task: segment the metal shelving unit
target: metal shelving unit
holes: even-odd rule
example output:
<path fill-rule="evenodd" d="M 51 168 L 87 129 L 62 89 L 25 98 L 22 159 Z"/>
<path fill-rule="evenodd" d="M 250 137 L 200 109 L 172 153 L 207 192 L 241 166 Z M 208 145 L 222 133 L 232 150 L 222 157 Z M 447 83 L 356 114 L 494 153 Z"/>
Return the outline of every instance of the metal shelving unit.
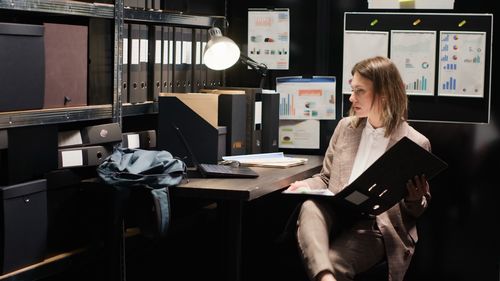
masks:
<path fill-rule="evenodd" d="M 108 18 L 114 18 L 114 5 L 110 4 L 93 3 L 89 3 L 74 1 L 46 0 L 25 0 L 21 1 L 17 0 L 0 0 L 0 9 L 24 11 L 63 14 L 93 17 Z"/>
<path fill-rule="evenodd" d="M 59 123 L 63 123 L 84 120 L 94 120 L 99 119 L 112 118 L 112 105 L 95 105 L 93 106 L 88 106 L 64 108 L 37 110 L 19 111 L 0 113 L 0 128 L 17 127 L 31 125 L 41 125 Z"/>
<path fill-rule="evenodd" d="M 124 9 L 122 0 L 116 0 L 114 5 L 110 4 L 90 3 L 73 1 L 53 0 L 0 0 L 0 10 L 6 10 L 21 13 L 30 12 L 47 14 L 48 16 L 57 14 L 109 19 L 114 21 L 113 64 L 113 86 L 112 103 L 110 104 L 48 109 L 0 112 L 0 130 L 18 127 L 39 125 L 58 124 L 81 121 L 111 119 L 115 122 L 122 123 L 122 116 L 136 116 L 158 113 L 158 102 L 150 101 L 138 104 L 123 104 L 121 95 L 122 75 L 123 25 L 125 20 L 135 22 L 144 22 L 156 25 L 170 25 L 205 28 L 209 28 L 224 20 L 223 16 L 200 16 L 171 12 Z M 40 265 L 29 266 L 11 274 L 0 276 L 0 279 L 13 280 L 37 280 L 65 270 L 71 260 L 72 255 L 63 254 L 55 260 L 49 260 Z M 125 273 L 123 229 L 117 229 L 116 246 L 116 253 L 120 263 L 112 266 L 118 280 L 126 280 Z"/>
<path fill-rule="evenodd" d="M 105 105 L 93 105 L 78 107 L 18 111 L 0 112 L 0 129 L 5 128 L 33 125 L 40 125 L 62 123 L 86 120 L 91 120 L 113 118 L 116 114 L 113 109 L 117 108 L 116 103 Z M 115 19 L 115 5 L 109 4 L 79 2 L 75 1 L 47 0 L 0 0 L 0 9 L 5 10 L 28 12 L 35 12 L 51 14 L 59 14 L 111 19 Z"/>
<path fill-rule="evenodd" d="M 148 11 L 135 9 L 125 8 L 123 11 L 124 19 L 129 21 L 144 22 L 159 24 L 164 24 L 177 25 L 197 27 L 205 27 L 209 28 L 217 24 L 218 21 L 224 21 L 224 16 L 204 16 L 190 15 L 179 13 L 174 12 L 154 11 Z"/>
<path fill-rule="evenodd" d="M 121 123 L 122 116 L 131 116 L 145 114 L 154 114 L 158 112 L 158 102 L 150 102 L 132 105 L 127 103 L 122 109 L 121 92 L 122 71 L 123 25 L 124 20 L 135 22 L 158 24 L 208 28 L 224 22 L 224 16 L 207 16 L 191 15 L 170 11 L 148 11 L 123 7 L 123 1 L 117 0 L 115 4 L 90 3 L 74 1 L 52 0 L 0 0 L 0 10 L 23 11 L 53 14 L 59 14 L 114 19 L 115 27 L 114 41 L 113 98 L 113 103 L 109 105 L 91 105 L 82 107 L 32 110 L 26 111 L 0 112 L 0 129 L 21 126 L 50 124 L 111 118 L 116 122 Z"/>

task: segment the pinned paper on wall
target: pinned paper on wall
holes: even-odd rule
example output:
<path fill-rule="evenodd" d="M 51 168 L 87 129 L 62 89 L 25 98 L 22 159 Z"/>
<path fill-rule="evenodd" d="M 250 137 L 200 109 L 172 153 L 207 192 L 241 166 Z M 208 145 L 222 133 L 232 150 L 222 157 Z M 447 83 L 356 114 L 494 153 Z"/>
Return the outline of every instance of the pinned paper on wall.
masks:
<path fill-rule="evenodd" d="M 371 9 L 454 9 L 454 0 L 368 0 L 368 8 Z"/>
<path fill-rule="evenodd" d="M 320 120 L 280 120 L 279 131 L 279 148 L 290 148 L 313 149 L 320 149 Z"/>
<path fill-rule="evenodd" d="M 380 56 L 388 57 L 389 39 L 389 32 L 369 31 L 358 31 L 346 30 L 344 33 L 343 69 L 342 92 L 350 94 L 351 90 L 350 82 L 352 78 L 351 71 L 352 67 L 358 62 L 369 57 Z M 375 20 L 371 21 L 375 23 Z"/>
<path fill-rule="evenodd" d="M 289 9 L 252 9 L 248 11 L 248 50 L 247 54 L 251 59 L 264 64 L 270 69 L 274 69 L 285 70 L 289 69 L 290 16 Z"/>
<path fill-rule="evenodd" d="M 470 32 L 448 31 L 441 31 L 440 36 L 439 69 L 438 96 L 466 97 L 476 97 L 480 98 L 484 97 L 485 58 L 486 44 L 486 32 Z"/>
<path fill-rule="evenodd" d="M 399 70 L 404 82 L 407 95 L 434 95 L 435 75 L 436 39 L 436 31 L 423 31 L 401 30 L 391 30 L 391 40 L 390 57 Z"/>
<path fill-rule="evenodd" d="M 315 76 L 311 78 L 303 78 L 300 76 L 294 76 L 292 77 L 280 77 L 276 78 L 276 91 L 280 94 L 279 115 L 281 120 L 301 120 L 305 119 L 328 120 L 335 120 L 335 108 L 336 78 L 333 76 Z"/>

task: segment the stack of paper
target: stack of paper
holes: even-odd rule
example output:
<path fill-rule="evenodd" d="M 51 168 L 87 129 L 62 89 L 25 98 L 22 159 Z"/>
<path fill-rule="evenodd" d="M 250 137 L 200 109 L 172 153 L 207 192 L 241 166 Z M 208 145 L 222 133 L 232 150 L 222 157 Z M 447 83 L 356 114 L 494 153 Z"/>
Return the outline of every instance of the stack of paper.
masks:
<path fill-rule="evenodd" d="M 252 154 L 233 156 L 224 156 L 222 160 L 233 161 L 238 161 L 241 165 L 248 166 L 270 167 L 283 168 L 295 166 L 305 164 L 308 159 L 306 158 L 301 158 L 289 157 L 285 156 L 281 151 L 276 153 L 270 153 Z"/>

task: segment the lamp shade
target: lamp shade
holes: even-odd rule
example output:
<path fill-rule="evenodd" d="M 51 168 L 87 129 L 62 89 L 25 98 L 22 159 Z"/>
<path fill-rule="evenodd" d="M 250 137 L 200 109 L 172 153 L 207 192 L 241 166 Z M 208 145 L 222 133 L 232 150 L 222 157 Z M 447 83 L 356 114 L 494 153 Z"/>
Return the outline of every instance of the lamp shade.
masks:
<path fill-rule="evenodd" d="M 208 30 L 210 39 L 205 47 L 204 52 L 204 62 L 207 67 L 214 70 L 224 70 L 230 67 L 235 64 L 238 60 L 240 56 L 240 50 L 234 41 L 227 37 L 223 36 L 221 31 L 218 27 L 213 27 Z"/>

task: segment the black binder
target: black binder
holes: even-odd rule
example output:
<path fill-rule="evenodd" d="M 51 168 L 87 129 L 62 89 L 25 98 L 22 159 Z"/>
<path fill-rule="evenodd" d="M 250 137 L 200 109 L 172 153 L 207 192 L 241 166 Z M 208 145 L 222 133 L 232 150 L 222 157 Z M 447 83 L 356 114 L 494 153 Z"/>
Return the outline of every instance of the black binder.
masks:
<path fill-rule="evenodd" d="M 370 216 L 375 216 L 384 212 L 402 200 L 407 193 L 406 183 L 415 176 L 424 174 L 429 181 L 448 167 L 447 163 L 418 145 L 406 137 L 404 137 L 388 150 L 355 180 L 336 195 L 320 195 L 312 193 L 303 193 L 285 192 L 283 194 L 299 196 L 303 198 L 313 198 L 330 202 L 340 210 L 357 215 Z"/>
<path fill-rule="evenodd" d="M 130 50 L 130 43 L 129 45 L 130 40 L 129 25 L 130 24 L 124 23 L 123 28 L 123 34 L 122 57 L 122 86 L 121 99 L 122 103 L 124 103 L 128 102 L 129 90 L 129 72 Z"/>
<path fill-rule="evenodd" d="M 203 78 L 204 64 L 202 63 L 203 51 L 203 40 L 202 42 L 203 34 L 203 29 L 194 29 L 193 31 L 195 35 L 195 40 L 193 46 L 194 47 L 193 54 L 194 69 L 193 72 L 193 92 L 199 92 L 203 87 L 204 89 L 203 82 Z M 206 69 L 205 72 L 206 74 Z"/>
<path fill-rule="evenodd" d="M 163 26 L 163 35 L 162 40 L 163 38 L 162 49 L 162 63 L 161 67 L 162 71 L 161 78 L 162 79 L 161 92 L 168 93 L 172 92 L 173 82 L 173 67 L 172 69 L 173 61 L 173 27 L 169 26 Z"/>
<path fill-rule="evenodd" d="M 144 131 L 134 132 L 122 133 L 122 147 L 127 148 L 155 149 L 156 147 L 156 130 L 148 130 Z"/>
<path fill-rule="evenodd" d="M 226 148 L 226 155 L 239 155 L 246 154 L 246 96 L 243 94 L 220 94 L 218 100 L 218 125 L 227 127 Z"/>
<path fill-rule="evenodd" d="M 129 42 L 130 46 L 129 48 L 130 52 L 129 57 L 130 57 L 129 64 L 129 93 L 127 102 L 131 103 L 136 101 L 138 99 L 134 97 L 139 95 L 140 87 L 140 79 L 139 77 L 141 68 L 140 67 L 139 59 L 140 55 L 140 26 L 137 24 L 130 24 L 130 38 Z"/>
<path fill-rule="evenodd" d="M 209 38 L 208 31 L 207 29 L 201 29 L 201 62 L 200 71 L 201 87 L 203 88 L 208 87 L 208 83 L 207 72 L 208 69 L 204 62 L 204 51 L 205 47 L 208 42 Z"/>
<path fill-rule="evenodd" d="M 162 39 L 163 35 L 162 26 L 154 26 L 153 35 L 154 33 L 153 41 L 154 43 L 150 47 L 152 61 L 154 62 L 153 67 L 153 83 L 150 87 L 152 91 L 152 96 L 149 100 L 158 101 L 158 97 L 162 87 L 161 82 L 162 84 L 162 76 L 161 78 L 162 70 L 162 47 L 163 41 Z"/>
<path fill-rule="evenodd" d="M 58 135 L 58 148 L 77 146 L 89 145 L 93 145 L 107 143 L 119 142 L 122 140 L 121 135 L 121 126 L 117 123 L 107 123 L 109 124 L 104 124 L 84 127 L 79 130 L 61 131 Z"/>
<path fill-rule="evenodd" d="M 277 152 L 279 148 L 279 141 L 278 143 L 279 135 L 279 93 L 262 93 L 261 97 L 262 101 L 262 126 L 261 130 L 262 134 L 262 152 L 266 153 L 271 152 Z"/>
<path fill-rule="evenodd" d="M 246 101 L 246 144 L 245 142 L 246 149 L 246 153 L 249 154 L 262 153 L 262 133 L 261 122 L 264 120 L 258 121 L 259 119 L 263 119 L 261 115 L 256 117 L 256 106 L 262 106 L 262 88 L 229 87 L 219 87 L 216 89 L 225 90 L 240 90 L 245 91 Z M 270 112 L 269 116 L 274 116 L 274 114 Z M 270 117 L 266 117 L 266 119 L 273 119 Z"/>
<path fill-rule="evenodd" d="M 148 32 L 148 25 L 139 25 L 139 82 L 138 91 L 135 92 L 135 94 L 130 96 L 130 103 L 141 103 L 147 101 L 148 76 L 148 63 L 149 55 L 148 48 L 149 44 L 148 37 L 149 37 Z"/>
<path fill-rule="evenodd" d="M 106 146 L 87 146 L 85 147 L 79 147 L 73 148 L 59 149 L 58 154 L 58 168 L 69 168 L 78 167 L 97 166 L 104 162 L 105 158 L 112 154 L 113 150 L 112 147 Z"/>
<path fill-rule="evenodd" d="M 173 92 L 180 93 L 191 92 L 192 74 L 192 51 L 193 33 L 191 28 L 174 27 L 174 61 L 175 65 L 174 72 L 174 83 Z"/>

